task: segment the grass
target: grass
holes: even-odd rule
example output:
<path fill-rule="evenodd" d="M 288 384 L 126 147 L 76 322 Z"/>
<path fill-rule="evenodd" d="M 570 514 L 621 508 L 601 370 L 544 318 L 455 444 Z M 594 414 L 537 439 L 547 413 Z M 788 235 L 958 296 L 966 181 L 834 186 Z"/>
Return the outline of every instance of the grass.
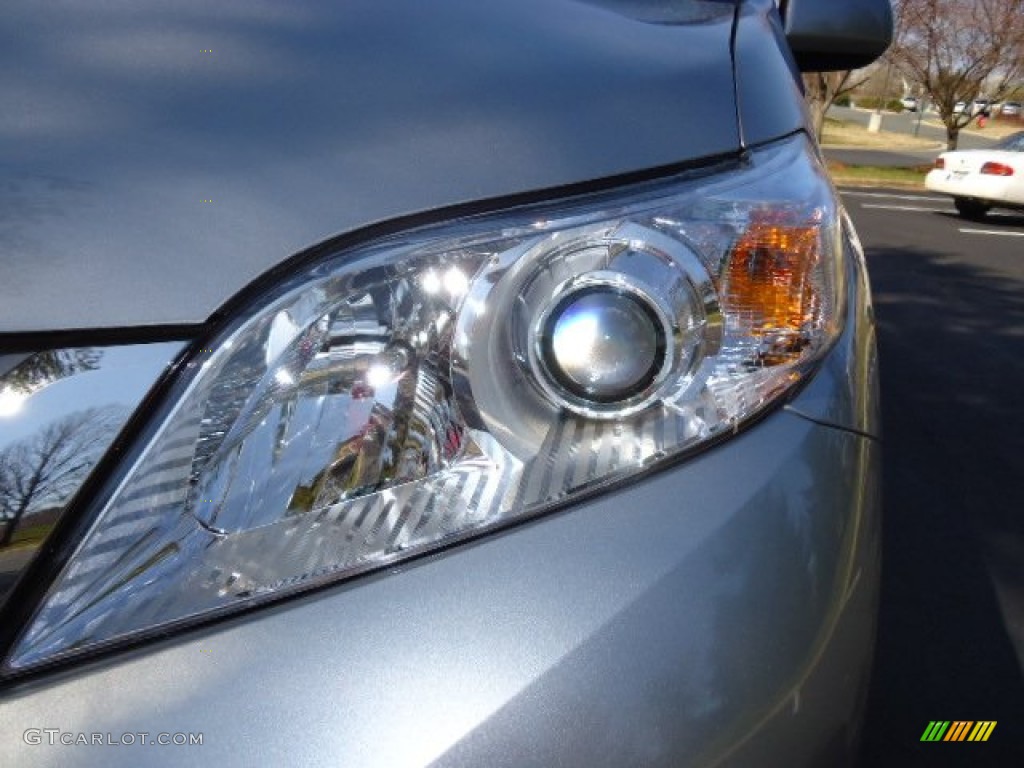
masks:
<path fill-rule="evenodd" d="M 850 122 L 826 118 L 822 140 L 823 145 L 852 146 L 883 149 L 935 149 L 936 141 L 906 134 L 881 131 L 874 133 L 869 132 L 865 126 Z"/>
<path fill-rule="evenodd" d="M 834 182 L 838 184 L 853 184 L 919 188 L 923 187 L 924 178 L 931 166 L 921 166 L 913 168 L 870 166 L 852 166 L 833 161 L 828 161 L 827 165 Z"/>
<path fill-rule="evenodd" d="M 996 140 L 1024 130 L 1024 121 L 1006 118 L 1002 119 L 989 119 L 984 128 L 979 128 L 976 121 L 971 122 L 968 127 L 961 129 L 961 133 L 966 132 Z"/>
<path fill-rule="evenodd" d="M 14 533 L 9 546 L 13 548 L 25 546 L 36 546 L 43 541 L 53 527 L 52 523 L 33 526 L 23 528 L 19 527 Z"/>

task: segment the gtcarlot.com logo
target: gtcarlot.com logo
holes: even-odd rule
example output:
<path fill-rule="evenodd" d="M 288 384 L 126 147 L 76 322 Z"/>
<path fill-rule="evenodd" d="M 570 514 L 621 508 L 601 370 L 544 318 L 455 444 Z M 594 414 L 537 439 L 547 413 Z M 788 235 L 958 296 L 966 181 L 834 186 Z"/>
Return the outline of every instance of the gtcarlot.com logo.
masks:
<path fill-rule="evenodd" d="M 976 741 L 987 741 L 995 727 L 998 721 L 930 721 L 920 739 L 923 742 L 945 741 L 949 742 Z"/>
<path fill-rule="evenodd" d="M 23 732 L 24 742 L 29 745 L 100 746 L 203 746 L 203 733 L 163 732 L 156 733 L 144 732 L 125 732 L 121 733 L 103 732 L 79 732 L 65 731 L 55 728 L 30 728 Z"/>

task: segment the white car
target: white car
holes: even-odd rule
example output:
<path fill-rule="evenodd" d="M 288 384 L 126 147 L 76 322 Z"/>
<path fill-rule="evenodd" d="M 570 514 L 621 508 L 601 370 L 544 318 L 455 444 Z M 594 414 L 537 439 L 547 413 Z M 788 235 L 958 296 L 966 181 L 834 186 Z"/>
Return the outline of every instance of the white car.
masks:
<path fill-rule="evenodd" d="M 978 98 L 973 101 L 971 113 L 973 116 L 982 115 L 989 117 L 992 109 L 992 104 L 990 100 L 985 98 Z"/>
<path fill-rule="evenodd" d="M 958 212 L 966 218 L 983 218 L 992 207 L 1024 209 L 1024 131 L 1011 135 L 989 149 L 953 151 L 942 153 L 935 161 L 934 167 L 925 178 L 925 186 L 931 190 L 952 195 Z"/>

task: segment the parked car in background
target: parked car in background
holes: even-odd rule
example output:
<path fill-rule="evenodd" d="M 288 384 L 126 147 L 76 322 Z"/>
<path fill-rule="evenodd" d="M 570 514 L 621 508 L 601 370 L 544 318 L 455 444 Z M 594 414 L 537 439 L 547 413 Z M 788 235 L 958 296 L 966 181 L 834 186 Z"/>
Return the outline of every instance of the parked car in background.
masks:
<path fill-rule="evenodd" d="M 886 49 L 893 29 L 888 0 L 742 1 L 547 0 L 312 2 L 45 3 L 7 0 L 0 60 L 0 207 L 0 612 L 0 765 L 430 766 L 841 766 L 855 754 L 874 647 L 880 567 L 880 454 L 874 319 L 863 253 L 814 142 L 799 84 L 801 72 L 865 67 Z"/>
<path fill-rule="evenodd" d="M 991 111 L 991 103 L 988 99 L 980 98 L 973 100 L 970 104 L 970 115 L 975 116 L 982 115 L 989 118 Z M 969 108 L 967 101 L 959 101 L 954 104 L 953 114 L 960 114 Z"/>
<path fill-rule="evenodd" d="M 953 196 L 955 207 L 963 217 L 980 220 L 993 208 L 1024 208 L 1024 131 L 1008 136 L 991 148 L 943 152 L 935 161 L 934 168 L 927 174 L 925 182 L 928 189 Z"/>
<path fill-rule="evenodd" d="M 919 102 L 917 98 L 913 96 L 906 96 L 901 99 L 901 103 L 905 111 L 915 112 L 917 111 Z"/>
<path fill-rule="evenodd" d="M 1020 116 L 1022 111 L 1022 104 L 1018 101 L 1005 101 L 1002 106 L 1000 112 L 1001 115 L 1006 117 L 1015 116 Z"/>

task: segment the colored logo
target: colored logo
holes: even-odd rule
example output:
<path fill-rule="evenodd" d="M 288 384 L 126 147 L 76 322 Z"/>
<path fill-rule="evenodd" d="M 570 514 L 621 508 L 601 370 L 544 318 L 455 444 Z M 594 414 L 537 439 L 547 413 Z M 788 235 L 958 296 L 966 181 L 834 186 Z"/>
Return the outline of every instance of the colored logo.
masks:
<path fill-rule="evenodd" d="M 998 721 L 930 721 L 921 737 L 920 741 L 987 741 Z"/>

